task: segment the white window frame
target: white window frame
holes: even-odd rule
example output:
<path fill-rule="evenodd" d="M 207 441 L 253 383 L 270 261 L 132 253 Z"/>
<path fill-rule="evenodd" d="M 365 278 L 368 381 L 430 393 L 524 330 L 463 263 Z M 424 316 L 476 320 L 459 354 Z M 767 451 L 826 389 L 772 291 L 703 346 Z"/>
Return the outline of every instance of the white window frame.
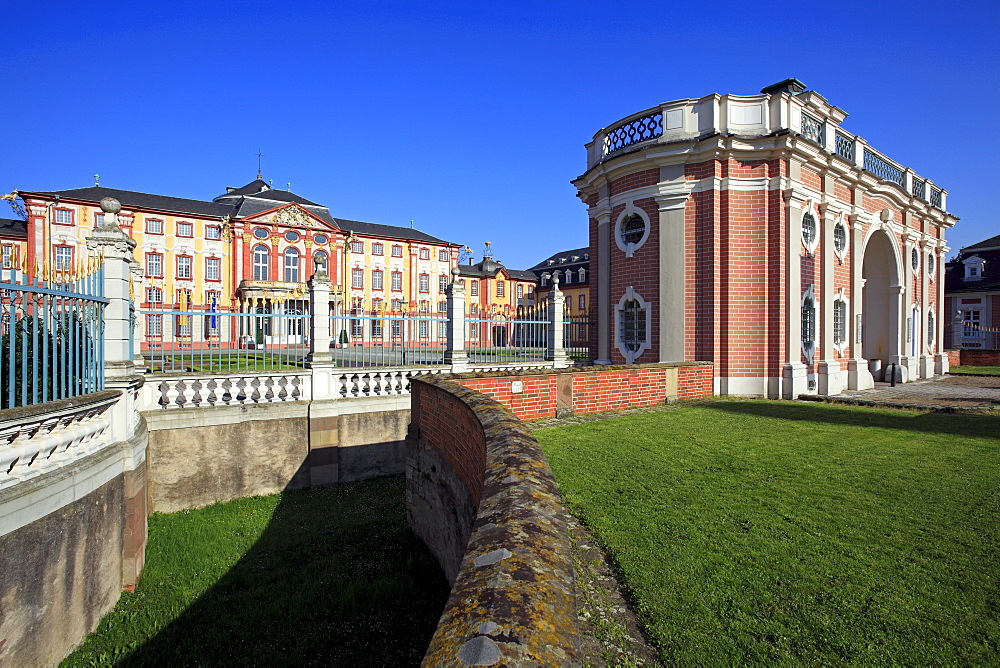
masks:
<path fill-rule="evenodd" d="M 364 289 L 364 269 L 355 267 L 351 269 L 351 289 Z"/>
<path fill-rule="evenodd" d="M 145 253 L 145 273 L 147 277 L 156 278 L 163 278 L 163 254 L 157 253 Z"/>
<path fill-rule="evenodd" d="M 206 260 L 206 273 L 205 275 L 206 281 L 221 281 L 221 258 L 209 257 Z"/>
<path fill-rule="evenodd" d="M 632 286 L 628 286 L 616 306 L 614 322 L 614 338 L 616 346 L 621 354 L 625 359 L 627 364 L 634 364 L 651 346 L 651 333 L 652 312 L 651 305 Z M 639 342 L 636 350 L 632 350 L 626 343 L 623 338 L 625 334 L 623 324 L 623 318 L 626 304 L 631 301 L 638 302 L 640 310 L 645 314 L 644 320 L 645 336 L 643 341 Z"/>
<path fill-rule="evenodd" d="M 190 238 L 194 236 L 194 224 L 190 222 L 183 221 L 181 222 L 177 222 L 177 236 L 180 237 Z M 187 233 L 181 233 L 183 228 Z"/>
<path fill-rule="evenodd" d="M 353 254 L 364 254 L 364 241 L 352 241 L 350 247 L 350 252 Z"/>
<path fill-rule="evenodd" d="M 808 364 L 811 364 L 815 355 L 817 348 L 817 339 L 819 335 L 817 318 L 820 306 L 819 302 L 816 298 L 813 285 L 809 285 L 807 289 L 803 293 L 800 305 L 800 330 L 807 314 L 807 309 L 812 310 L 809 315 L 812 332 L 800 331 L 801 347 L 802 353 Z"/>
<path fill-rule="evenodd" d="M 253 280 L 260 281 L 266 281 L 270 280 L 270 251 L 266 245 L 262 244 L 257 244 L 252 251 L 252 258 Z"/>
<path fill-rule="evenodd" d="M 390 276 L 391 284 L 391 290 L 397 292 L 402 291 L 402 272 L 398 271 L 393 271 Z"/>
<path fill-rule="evenodd" d="M 208 225 L 205 229 L 205 238 L 208 240 L 220 240 L 222 236 L 222 232 L 220 227 L 216 225 Z"/>
<path fill-rule="evenodd" d="M 439 249 L 438 256 L 438 262 L 448 262 L 449 258 L 448 255 L 448 251 L 443 249 Z"/>
<path fill-rule="evenodd" d="M 176 278 L 179 279 L 188 280 L 193 278 L 193 257 L 186 255 L 178 255 L 176 258 Z"/>
<path fill-rule="evenodd" d="M 383 271 L 379 269 L 372 270 L 372 286 L 371 286 L 373 290 L 383 290 L 384 280 L 384 275 Z"/>
<path fill-rule="evenodd" d="M 850 300 L 845 295 L 841 287 L 834 296 L 833 309 L 833 321 L 834 329 L 832 338 L 834 347 L 838 354 L 843 355 L 846 348 L 849 346 L 851 338 L 851 323 Z M 836 321 L 836 312 L 838 304 L 843 304 L 844 317 L 843 324 L 843 337 L 841 341 L 837 342 Z"/>
<path fill-rule="evenodd" d="M 637 207 L 630 200 L 627 204 L 616 220 L 613 232 L 614 239 L 619 249 L 625 254 L 626 258 L 632 258 L 635 251 L 642 247 L 648 239 L 651 231 L 651 223 L 648 215 L 641 207 Z M 644 229 L 643 234 L 637 242 L 633 243 L 626 243 L 622 237 L 621 226 L 625 219 L 633 214 L 638 215 L 644 221 Z"/>
<path fill-rule="evenodd" d="M 393 244 L 391 247 L 391 257 L 403 257 L 403 246 L 398 244 Z"/>
<path fill-rule="evenodd" d="M 283 272 L 283 277 L 286 282 L 300 282 L 301 270 L 301 256 L 296 248 L 287 248 L 284 253 Z"/>
<path fill-rule="evenodd" d="M 814 253 L 819 242 L 820 234 L 820 224 L 816 214 L 812 210 L 811 204 L 803 210 L 800 222 L 800 238 L 803 246 L 810 255 Z M 812 221 L 812 239 L 807 238 L 807 215 Z"/>
<path fill-rule="evenodd" d="M 834 253 L 842 264 L 846 256 L 849 243 L 849 233 L 847 225 L 842 220 L 838 220 L 834 225 L 833 232 L 833 245 Z M 836 241 L 838 229 L 843 231 L 844 243 L 843 247 L 838 249 Z"/>

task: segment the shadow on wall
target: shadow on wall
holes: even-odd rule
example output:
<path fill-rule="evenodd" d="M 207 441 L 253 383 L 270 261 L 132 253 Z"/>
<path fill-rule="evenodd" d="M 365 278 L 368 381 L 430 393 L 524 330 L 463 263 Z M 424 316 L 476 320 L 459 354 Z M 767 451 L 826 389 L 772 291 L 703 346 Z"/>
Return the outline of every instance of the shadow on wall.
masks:
<path fill-rule="evenodd" d="M 167 580 L 162 571 L 205 568 L 210 571 L 212 559 L 223 560 L 226 552 L 240 552 L 230 536 L 255 535 L 261 522 L 267 525 L 249 549 L 224 575 L 165 627 L 124 658 L 119 665 L 270 665 L 275 664 L 396 665 L 419 664 L 448 596 L 449 586 L 432 555 L 405 523 L 403 478 L 396 476 L 325 488 L 285 491 L 274 506 L 262 505 L 263 499 L 244 499 L 191 512 L 201 518 L 183 532 L 182 541 L 200 542 L 202 554 L 188 554 L 182 545 L 160 545 L 153 517 L 146 572 L 132 597 L 151 601 L 131 607 L 135 616 L 152 605 L 151 599 L 185 587 L 186 583 Z M 221 525 L 228 535 L 213 543 Z"/>

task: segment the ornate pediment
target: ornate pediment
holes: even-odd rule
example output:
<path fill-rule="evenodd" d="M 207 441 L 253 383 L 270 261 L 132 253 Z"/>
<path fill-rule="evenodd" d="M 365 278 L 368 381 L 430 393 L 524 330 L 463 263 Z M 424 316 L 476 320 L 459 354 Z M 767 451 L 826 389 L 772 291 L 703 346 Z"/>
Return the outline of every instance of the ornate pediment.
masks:
<path fill-rule="evenodd" d="M 290 203 L 269 214 L 254 219 L 259 222 L 267 222 L 271 224 L 288 226 L 293 227 L 302 227 L 320 229 L 327 229 L 329 226 L 322 223 L 306 210 L 294 203 Z"/>

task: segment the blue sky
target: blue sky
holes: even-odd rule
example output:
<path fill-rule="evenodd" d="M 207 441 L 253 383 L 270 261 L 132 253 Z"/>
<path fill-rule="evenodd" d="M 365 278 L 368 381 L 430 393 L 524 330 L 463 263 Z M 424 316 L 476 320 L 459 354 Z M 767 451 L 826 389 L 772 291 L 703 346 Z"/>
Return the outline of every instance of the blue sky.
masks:
<path fill-rule="evenodd" d="M 1000 2 L 925 3 L 565 2 L 537 0 L 486 4 L 465 2 L 127 3 L 25 3 L 5 8 L 6 33 L 0 65 L 7 86 L 3 110 L 6 155 L 0 166 L 0 189 L 46 190 L 89 186 L 98 172 L 103 186 L 206 200 L 255 178 L 258 150 L 262 152 L 264 178 L 329 207 L 336 217 L 415 227 L 445 239 L 470 245 L 479 257 L 486 240 L 492 241 L 497 260 L 524 269 L 558 250 L 587 245 L 586 214 L 569 181 L 585 171 L 584 145 L 602 125 L 664 101 L 716 93 L 750 93 L 794 75 L 850 114 L 843 126 L 892 158 L 949 190 L 949 209 L 963 219 L 947 235 L 953 250 L 1000 233 L 994 163 L 1000 151 Z"/>

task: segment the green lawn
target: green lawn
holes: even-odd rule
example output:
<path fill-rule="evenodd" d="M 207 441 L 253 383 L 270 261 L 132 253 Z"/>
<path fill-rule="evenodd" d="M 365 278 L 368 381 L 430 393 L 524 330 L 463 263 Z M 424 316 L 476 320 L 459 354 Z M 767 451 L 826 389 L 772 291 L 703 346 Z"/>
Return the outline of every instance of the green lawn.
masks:
<path fill-rule="evenodd" d="M 227 372 L 255 370 L 277 370 L 300 369 L 305 367 L 305 363 L 297 359 L 293 353 L 286 352 L 272 353 L 217 353 L 199 352 L 168 356 L 164 359 L 156 355 L 147 361 L 153 372 L 161 372 L 168 373 L 182 371 L 192 373 Z"/>
<path fill-rule="evenodd" d="M 613 556 L 632 592 L 640 613 L 665 662 L 683 665 L 787 664 L 996 664 L 1000 647 L 1000 416 L 926 414 L 783 402 L 721 401 L 697 406 L 536 431 L 567 506 L 585 522 Z"/>
<path fill-rule="evenodd" d="M 337 487 L 238 500 L 198 510 L 150 517 L 146 568 L 136 591 L 126 594 L 81 648 L 64 661 L 67 666 L 113 665 L 417 665 L 422 657 L 448 595 L 448 584 L 432 556 L 405 524 L 403 477 L 391 477 Z"/>
<path fill-rule="evenodd" d="M 950 372 L 958 374 L 963 374 L 1000 375 L 1000 366 L 980 366 L 963 365 L 959 366 L 951 367 Z"/>

